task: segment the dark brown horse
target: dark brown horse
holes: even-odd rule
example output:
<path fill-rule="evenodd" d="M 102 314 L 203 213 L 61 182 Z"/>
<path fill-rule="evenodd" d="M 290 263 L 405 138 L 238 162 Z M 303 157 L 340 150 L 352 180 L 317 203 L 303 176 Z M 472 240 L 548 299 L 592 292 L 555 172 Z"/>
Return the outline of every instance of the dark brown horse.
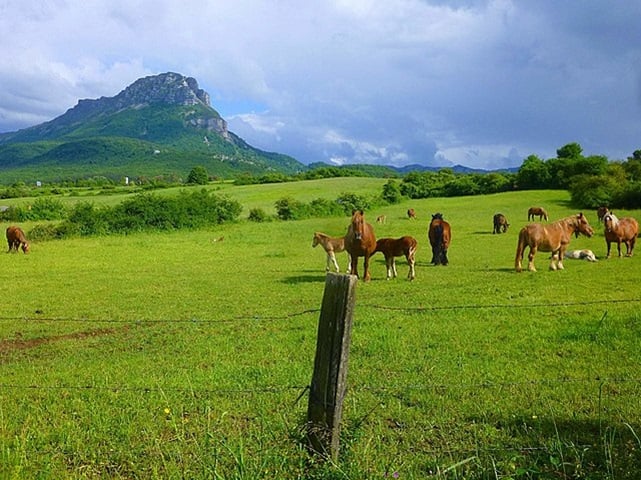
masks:
<path fill-rule="evenodd" d="M 414 209 L 413 208 L 409 208 L 407 211 L 407 215 L 409 219 L 416 219 L 416 213 Z"/>
<path fill-rule="evenodd" d="M 435 265 L 448 265 L 449 262 L 447 256 L 448 249 L 451 241 L 451 228 L 449 223 L 444 220 L 441 213 L 437 213 L 432 216 L 428 231 L 428 236 L 432 249 L 432 258 L 431 263 Z"/>
<path fill-rule="evenodd" d="M 384 238 L 377 240 L 375 252 L 382 252 L 385 257 L 387 272 L 387 280 L 393 277 L 397 278 L 397 272 L 395 262 L 395 257 L 405 256 L 409 266 L 408 280 L 413 280 L 415 277 L 415 254 L 417 247 L 417 240 L 411 236 L 404 236 L 397 239 L 391 238 Z"/>
<path fill-rule="evenodd" d="M 600 206 L 597 210 L 597 217 L 600 223 L 601 222 L 602 222 L 604 218 L 605 214 L 609 212 L 609 210 L 607 206 Z"/>
<path fill-rule="evenodd" d="M 607 251 L 606 258 L 610 258 L 611 243 L 616 241 L 618 250 L 618 256 L 621 257 L 621 243 L 623 242 L 626 247 L 626 256 L 632 256 L 639 230 L 639 225 L 636 219 L 629 217 L 619 219 L 611 212 L 607 212 L 604 216 L 603 220 L 605 228 L 605 237 L 607 245 Z"/>
<path fill-rule="evenodd" d="M 548 215 L 545 209 L 541 207 L 530 207 L 528 210 L 528 221 L 533 221 L 535 216 L 538 216 L 540 221 L 543 219 L 548 222 Z"/>
<path fill-rule="evenodd" d="M 493 234 L 503 233 L 507 232 L 508 228 L 509 228 L 509 224 L 506 217 L 500 213 L 496 213 L 493 218 Z"/>
<path fill-rule="evenodd" d="M 529 271 L 536 271 L 533 261 L 535 255 L 538 250 L 552 253 L 550 266 L 550 270 L 563 269 L 563 259 L 573 233 L 577 236 L 583 234 L 589 237 L 593 236 L 593 231 L 583 213 L 579 213 L 547 225 L 536 223 L 530 224 L 522 228 L 519 235 L 515 261 L 515 268 L 517 272 L 522 272 L 522 262 L 525 248 L 529 246 L 528 267 Z"/>
<path fill-rule="evenodd" d="M 374 254 L 376 247 L 376 239 L 373 228 L 370 224 L 365 221 L 363 210 L 353 210 L 352 219 L 345 238 L 345 248 L 350 255 L 351 259 L 351 266 L 350 270 L 353 275 L 358 275 L 357 267 L 358 263 L 358 257 L 364 257 L 364 267 L 363 278 L 366 282 L 370 280 L 369 263 L 370 257 Z"/>
<path fill-rule="evenodd" d="M 9 226 L 6 230 L 6 236 L 8 244 L 8 253 L 15 249 L 17 253 L 20 246 L 26 255 L 29 251 L 29 244 L 27 240 L 23 230 L 19 227 L 15 226 Z"/>

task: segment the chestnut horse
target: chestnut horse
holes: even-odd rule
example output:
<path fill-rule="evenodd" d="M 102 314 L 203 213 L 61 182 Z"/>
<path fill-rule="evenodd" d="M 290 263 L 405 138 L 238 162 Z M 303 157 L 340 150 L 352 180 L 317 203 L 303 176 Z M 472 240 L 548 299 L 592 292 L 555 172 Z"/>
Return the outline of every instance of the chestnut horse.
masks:
<path fill-rule="evenodd" d="M 610 257 L 611 242 L 617 242 L 618 256 L 621 257 L 621 243 L 623 242 L 626 247 L 626 256 L 632 256 L 637 237 L 639 233 L 639 225 L 636 219 L 629 217 L 623 218 L 619 220 L 612 212 L 607 212 L 604 216 L 603 220 L 605 228 L 605 237 L 607 245 L 607 251 L 606 258 Z"/>
<path fill-rule="evenodd" d="M 393 277 L 397 278 L 397 273 L 395 261 L 395 257 L 399 257 L 404 255 L 408 263 L 409 267 L 408 279 L 412 281 L 415 277 L 415 254 L 417 247 L 417 240 L 411 236 L 404 236 L 397 239 L 389 238 L 384 238 L 377 240 L 375 252 L 382 252 L 385 257 L 387 272 L 387 280 Z"/>
<path fill-rule="evenodd" d="M 326 271 L 330 271 L 330 265 L 332 262 L 337 272 L 340 272 L 340 268 L 334 254 L 345 251 L 345 241 L 344 237 L 331 237 L 321 232 L 315 232 L 313 236 L 312 247 L 316 247 L 320 244 L 325 251 L 327 256 L 326 261 Z M 350 271 L 348 264 L 347 273 Z"/>
<path fill-rule="evenodd" d="M 416 213 L 414 209 L 413 208 L 409 208 L 407 211 L 407 215 L 409 219 L 416 219 Z"/>
<path fill-rule="evenodd" d="M 431 263 L 435 265 L 448 265 L 447 253 L 451 239 L 451 228 L 448 222 L 444 221 L 441 213 L 437 213 L 432 216 L 428 231 L 428 236 L 432 249 L 432 258 Z"/>
<path fill-rule="evenodd" d="M 364 257 L 364 267 L 363 278 L 366 282 L 370 280 L 369 263 L 370 257 L 374 254 L 376 247 L 376 239 L 373 228 L 370 224 L 365 221 L 363 210 L 354 210 L 352 216 L 351 222 L 345 237 L 345 248 L 350 255 L 351 259 L 351 266 L 350 270 L 352 274 L 358 276 L 357 266 L 358 262 L 358 257 Z"/>
<path fill-rule="evenodd" d="M 545 209 L 541 207 L 532 207 L 528 209 L 528 221 L 533 220 L 535 216 L 538 216 L 540 222 L 543 218 L 544 219 L 548 222 L 548 215 Z"/>
<path fill-rule="evenodd" d="M 582 212 L 557 221 L 548 225 L 544 225 L 537 223 L 530 224 L 522 228 L 519 235 L 515 261 L 515 268 L 518 273 L 522 271 L 522 262 L 525 248 L 529 246 L 528 267 L 529 271 L 536 271 L 533 261 L 535 255 L 538 250 L 552 253 L 550 266 L 550 270 L 563 269 L 563 259 L 573 233 L 577 236 L 581 234 L 591 237 L 594 232 Z"/>
<path fill-rule="evenodd" d="M 6 230 L 6 236 L 9 248 L 7 254 L 13 250 L 18 251 L 20 246 L 26 255 L 29 251 L 29 244 L 27 240 L 23 230 L 19 227 L 15 226 L 9 226 Z"/>

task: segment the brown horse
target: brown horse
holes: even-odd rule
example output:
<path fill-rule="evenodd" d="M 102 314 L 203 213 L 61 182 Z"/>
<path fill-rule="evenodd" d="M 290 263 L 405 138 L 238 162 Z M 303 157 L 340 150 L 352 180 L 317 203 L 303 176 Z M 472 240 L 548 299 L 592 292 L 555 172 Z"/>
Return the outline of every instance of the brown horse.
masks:
<path fill-rule="evenodd" d="M 496 213 L 493 218 L 493 234 L 506 233 L 509 227 L 509 224 L 506 217 L 500 213 Z"/>
<path fill-rule="evenodd" d="M 407 211 L 407 215 L 409 219 L 416 219 L 416 213 L 414 209 L 413 208 L 409 208 Z"/>
<path fill-rule="evenodd" d="M 13 250 L 18 251 L 20 246 L 26 255 L 29 251 L 29 244 L 27 240 L 23 230 L 19 227 L 15 226 L 9 226 L 6 230 L 6 236 L 9 248 L 7 254 Z"/>
<path fill-rule="evenodd" d="M 336 259 L 335 254 L 345 251 L 345 241 L 344 237 L 331 237 L 321 232 L 315 232 L 313 236 L 312 247 L 316 247 L 320 244 L 325 251 L 327 256 L 326 261 L 326 271 L 330 271 L 330 265 L 332 262 L 337 272 L 340 272 L 340 268 Z M 349 273 L 349 264 L 348 266 L 347 273 Z"/>
<path fill-rule="evenodd" d="M 528 266 L 529 271 L 536 271 L 533 261 L 535 255 L 538 250 L 552 253 L 550 266 L 550 270 L 563 269 L 563 259 L 573 233 L 577 236 L 581 233 L 591 238 L 593 231 L 582 212 L 557 221 L 548 225 L 544 225 L 537 223 L 530 224 L 522 228 L 519 235 L 515 261 L 515 268 L 517 272 L 521 272 L 525 247 L 529 247 Z"/>
<path fill-rule="evenodd" d="M 528 221 L 533 221 L 535 216 L 538 216 L 540 221 L 543 219 L 548 222 L 548 215 L 545 209 L 541 207 L 532 207 L 528 209 Z"/>
<path fill-rule="evenodd" d="M 354 210 L 352 216 L 351 222 L 345 237 L 345 247 L 351 258 L 351 273 L 358 276 L 357 266 L 358 262 L 358 257 L 364 257 L 364 267 L 363 278 L 366 282 L 370 280 L 369 263 L 370 257 L 374 254 L 376 247 L 376 239 L 373 228 L 370 224 L 365 221 L 363 210 Z"/>
<path fill-rule="evenodd" d="M 417 247 L 417 240 L 411 236 L 404 236 L 397 239 L 389 238 L 384 238 L 377 240 L 375 252 L 382 252 L 385 257 L 387 272 L 387 280 L 393 277 L 397 278 L 397 273 L 395 261 L 395 257 L 399 257 L 404 255 L 408 263 L 409 267 L 408 279 L 412 281 L 415 277 L 415 254 Z"/>
<path fill-rule="evenodd" d="M 604 216 L 603 220 L 605 228 L 605 237 L 607 245 L 607 251 L 606 258 L 610 257 L 611 242 L 617 242 L 618 256 L 621 257 L 621 243 L 623 242 L 626 247 L 626 256 L 632 256 L 637 237 L 639 233 L 639 225 L 636 219 L 629 217 L 619 219 L 611 212 L 607 212 Z"/>
<path fill-rule="evenodd" d="M 602 222 L 604 218 L 605 214 L 609 212 L 609 210 L 607 206 L 600 206 L 597 210 L 597 217 L 599 222 Z"/>
<path fill-rule="evenodd" d="M 448 265 L 447 253 L 451 240 L 451 228 L 449 223 L 443 220 L 443 217 L 441 213 L 437 213 L 432 216 L 428 231 L 428 236 L 432 249 L 432 258 L 431 263 L 435 265 Z"/>

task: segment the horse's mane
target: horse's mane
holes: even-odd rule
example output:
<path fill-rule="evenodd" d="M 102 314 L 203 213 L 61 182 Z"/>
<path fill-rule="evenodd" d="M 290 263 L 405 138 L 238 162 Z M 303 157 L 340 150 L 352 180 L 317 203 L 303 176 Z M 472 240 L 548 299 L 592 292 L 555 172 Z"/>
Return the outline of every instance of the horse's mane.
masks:
<path fill-rule="evenodd" d="M 619 220 L 614 213 L 610 212 L 609 212 L 604 215 L 604 222 L 608 215 L 611 219 L 613 223 L 613 226 L 617 227 L 616 226 L 619 222 Z"/>

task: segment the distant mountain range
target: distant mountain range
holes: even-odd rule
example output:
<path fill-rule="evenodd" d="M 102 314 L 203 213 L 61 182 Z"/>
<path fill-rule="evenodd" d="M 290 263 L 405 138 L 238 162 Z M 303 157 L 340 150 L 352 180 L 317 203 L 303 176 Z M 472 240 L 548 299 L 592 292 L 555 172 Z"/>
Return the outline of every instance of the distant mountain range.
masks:
<path fill-rule="evenodd" d="M 305 165 L 286 155 L 263 151 L 248 144 L 227 128 L 227 123 L 211 105 L 209 95 L 199 87 L 196 79 L 170 72 L 139 79 L 114 97 L 103 97 L 93 100 L 80 100 L 77 105 L 53 120 L 15 132 L 0 134 L 0 180 L 48 181 L 93 176 L 108 176 L 151 177 L 161 175 L 185 178 L 193 166 L 204 166 L 210 175 L 228 178 L 245 173 L 258 175 L 270 172 L 292 174 L 306 169 Z"/>

